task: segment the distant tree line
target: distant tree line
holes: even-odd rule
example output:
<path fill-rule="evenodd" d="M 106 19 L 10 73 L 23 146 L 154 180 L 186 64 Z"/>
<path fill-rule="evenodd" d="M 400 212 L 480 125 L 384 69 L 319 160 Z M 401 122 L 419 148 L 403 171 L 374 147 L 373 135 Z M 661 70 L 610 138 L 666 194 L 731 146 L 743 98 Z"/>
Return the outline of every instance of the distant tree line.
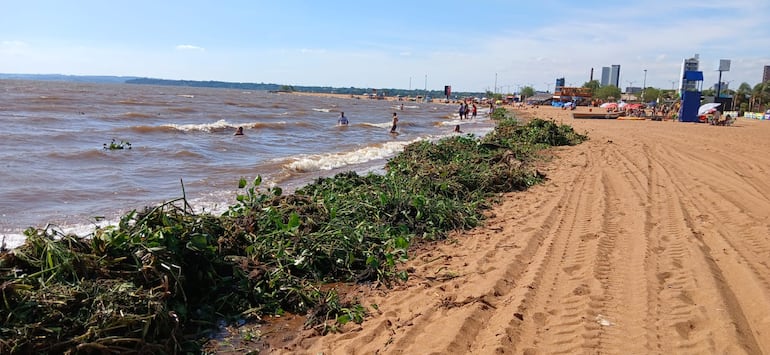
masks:
<path fill-rule="evenodd" d="M 124 81 L 129 84 L 180 86 L 220 88 L 247 90 L 282 91 L 294 92 L 327 93 L 357 95 L 372 94 L 390 96 L 407 96 L 411 97 L 422 96 L 427 96 L 436 99 L 441 99 L 445 98 L 443 90 L 412 90 L 388 88 L 361 88 L 351 87 L 345 88 L 325 86 L 305 86 L 289 85 L 266 83 L 245 83 L 213 81 L 176 80 L 143 78 L 137 78 Z M 485 94 L 478 92 L 454 92 L 450 97 L 479 97 Z"/>

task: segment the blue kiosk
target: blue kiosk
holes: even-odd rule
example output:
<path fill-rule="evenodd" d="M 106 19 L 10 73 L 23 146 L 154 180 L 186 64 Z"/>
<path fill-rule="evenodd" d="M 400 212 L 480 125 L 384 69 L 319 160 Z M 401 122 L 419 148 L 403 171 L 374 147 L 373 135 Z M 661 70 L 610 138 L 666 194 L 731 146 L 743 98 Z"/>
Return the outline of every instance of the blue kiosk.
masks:
<path fill-rule="evenodd" d="M 701 87 L 703 79 L 703 73 L 700 71 L 685 71 L 683 77 L 683 87 L 681 93 L 681 103 L 679 113 L 679 120 L 683 122 L 699 122 L 698 113 L 701 103 Z"/>

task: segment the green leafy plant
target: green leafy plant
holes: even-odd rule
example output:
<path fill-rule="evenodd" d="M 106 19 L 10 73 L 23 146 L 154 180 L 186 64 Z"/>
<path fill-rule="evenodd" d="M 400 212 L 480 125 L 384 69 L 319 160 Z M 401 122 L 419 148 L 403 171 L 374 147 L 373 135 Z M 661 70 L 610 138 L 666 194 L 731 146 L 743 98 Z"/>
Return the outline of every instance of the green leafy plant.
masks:
<path fill-rule="evenodd" d="M 119 142 L 115 139 L 113 138 L 111 142 L 109 144 L 105 143 L 103 145 L 103 149 L 108 150 L 114 150 L 131 149 L 131 143 L 127 141 L 121 140 Z"/>
<path fill-rule="evenodd" d="M 184 197 L 123 215 L 117 226 L 100 228 L 88 236 L 66 235 L 53 226 L 27 229 L 25 244 L 12 252 L 0 252 L 0 353 L 127 352 L 177 353 L 201 351 L 201 340 L 221 323 L 289 312 L 309 314 L 308 322 L 322 333 L 340 330 L 347 322 L 362 322 L 368 311 L 356 301 L 343 301 L 331 285 L 342 282 L 376 282 L 385 286 L 408 278 L 408 272 L 399 267 L 414 246 L 427 241 L 444 239 L 453 230 L 471 228 L 483 222 L 483 211 L 491 206 L 493 194 L 526 189 L 545 177 L 531 164 L 544 147 L 577 144 L 588 138 L 552 121 L 533 120 L 524 125 L 500 108 L 493 115 L 498 124 L 495 131 L 482 138 L 467 135 L 411 144 L 386 164 L 386 173 L 360 175 L 352 171 L 317 180 L 286 195 L 277 187 L 264 187 L 260 176 L 252 180 L 239 179 L 236 203 L 221 215 L 193 213 Z"/>

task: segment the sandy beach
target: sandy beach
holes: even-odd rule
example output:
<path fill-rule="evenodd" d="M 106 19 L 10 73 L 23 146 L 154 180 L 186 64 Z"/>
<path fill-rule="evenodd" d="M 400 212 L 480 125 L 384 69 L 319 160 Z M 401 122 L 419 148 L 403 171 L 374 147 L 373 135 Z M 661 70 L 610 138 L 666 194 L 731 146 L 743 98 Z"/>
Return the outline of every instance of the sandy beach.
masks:
<path fill-rule="evenodd" d="M 299 333 L 281 332 L 276 352 L 318 354 L 463 354 L 543 354 L 608 353 L 641 354 L 770 353 L 770 156 L 770 122 L 740 119 L 731 127 L 675 122 L 599 120 L 573 120 L 569 111 L 546 107 L 518 112 L 568 123 L 591 138 L 580 146 L 557 148 L 539 169 L 548 175 L 548 181 L 527 191 L 505 194 L 483 228 L 455 234 L 447 241 L 413 252 L 404 268 L 411 271 L 409 281 L 390 289 L 360 289 L 356 296 L 371 312 L 362 325 L 348 324 L 342 333 L 319 336 L 309 329 Z"/>

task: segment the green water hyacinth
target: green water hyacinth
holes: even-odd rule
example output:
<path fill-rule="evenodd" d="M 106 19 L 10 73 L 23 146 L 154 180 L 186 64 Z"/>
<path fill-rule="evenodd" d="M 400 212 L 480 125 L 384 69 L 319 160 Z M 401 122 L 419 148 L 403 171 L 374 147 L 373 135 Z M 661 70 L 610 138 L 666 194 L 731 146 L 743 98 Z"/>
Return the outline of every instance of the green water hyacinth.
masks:
<path fill-rule="evenodd" d="M 308 324 L 322 333 L 335 331 L 347 322 L 362 322 L 368 311 L 359 301 L 338 293 L 330 284 L 341 283 L 374 283 L 384 287 L 410 276 L 400 265 L 408 259 L 411 247 L 426 241 L 445 239 L 451 231 L 473 228 L 483 223 L 483 211 L 491 206 L 495 194 L 525 189 L 544 180 L 544 175 L 533 167 L 539 151 L 550 146 L 578 144 L 588 138 L 573 131 L 571 127 L 537 119 L 523 125 L 501 108 L 492 114 L 498 123 L 496 130 L 484 137 L 454 136 L 434 142 L 417 142 L 406 147 L 403 152 L 388 161 L 384 175 L 347 172 L 319 179 L 287 195 L 278 187 L 262 187 L 262 179 L 239 179 L 237 201 L 221 215 L 193 212 L 184 196 L 159 205 L 126 213 L 116 226 L 103 227 L 86 236 L 66 235 L 54 226 L 26 229 L 26 243 L 14 251 L 0 250 L 0 353 L 127 352 L 175 353 L 200 351 L 203 344 L 223 322 L 259 321 L 260 316 L 290 312 L 307 314 Z"/>

